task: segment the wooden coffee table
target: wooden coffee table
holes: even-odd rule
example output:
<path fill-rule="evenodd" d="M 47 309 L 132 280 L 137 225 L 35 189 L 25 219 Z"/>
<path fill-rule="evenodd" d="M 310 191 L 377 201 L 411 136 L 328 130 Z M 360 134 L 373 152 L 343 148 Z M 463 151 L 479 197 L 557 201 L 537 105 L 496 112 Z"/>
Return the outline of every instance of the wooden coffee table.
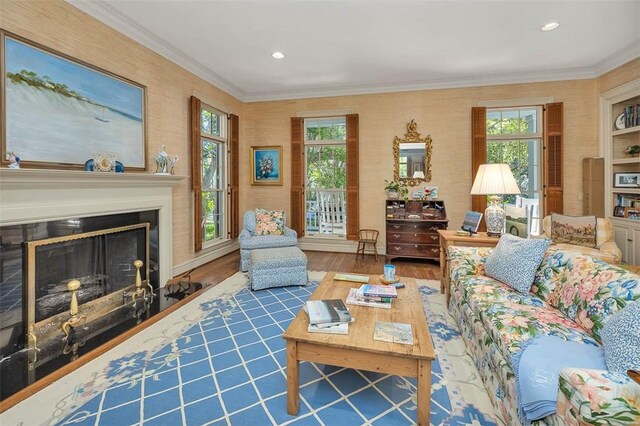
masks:
<path fill-rule="evenodd" d="M 301 310 L 282 336 L 286 340 L 287 362 L 287 412 L 292 415 L 297 415 L 299 408 L 299 364 L 300 360 L 402 376 L 417 378 L 417 419 L 419 425 L 429 425 L 431 374 L 431 363 L 436 357 L 423 310 L 422 300 L 417 288 L 415 280 L 411 278 L 401 278 L 407 287 L 398 290 L 398 298 L 392 302 L 392 309 L 347 305 L 355 321 L 349 324 L 349 335 L 310 333 L 306 330 L 309 324 L 307 314 Z M 374 327 L 377 320 L 412 324 L 414 345 L 407 345 L 373 340 Z M 360 283 L 332 280 L 336 272 L 328 272 L 309 300 L 338 299 L 345 301 L 350 288 L 359 288 Z M 379 277 L 372 275 L 369 282 L 373 284 L 379 284 Z"/>

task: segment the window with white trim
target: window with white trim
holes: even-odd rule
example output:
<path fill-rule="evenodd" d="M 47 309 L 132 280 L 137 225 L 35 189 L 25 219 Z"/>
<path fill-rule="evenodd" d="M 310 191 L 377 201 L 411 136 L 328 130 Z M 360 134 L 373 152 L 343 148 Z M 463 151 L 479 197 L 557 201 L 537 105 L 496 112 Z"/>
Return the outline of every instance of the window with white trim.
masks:
<path fill-rule="evenodd" d="M 227 195 L 226 187 L 227 183 L 226 171 L 227 147 L 227 114 L 202 103 L 201 110 L 200 149 L 201 155 L 201 201 L 202 211 L 201 216 L 202 238 L 203 246 L 210 245 L 219 240 L 227 239 L 226 223 Z"/>
<path fill-rule="evenodd" d="M 503 195 L 507 217 L 506 232 L 521 236 L 534 235 L 539 235 L 541 226 L 542 194 L 542 175 L 543 171 L 542 156 L 542 106 L 529 106 L 525 107 L 501 108 L 488 108 L 486 112 L 487 146 L 487 163 L 508 163 L 521 190 L 522 195 Z"/>

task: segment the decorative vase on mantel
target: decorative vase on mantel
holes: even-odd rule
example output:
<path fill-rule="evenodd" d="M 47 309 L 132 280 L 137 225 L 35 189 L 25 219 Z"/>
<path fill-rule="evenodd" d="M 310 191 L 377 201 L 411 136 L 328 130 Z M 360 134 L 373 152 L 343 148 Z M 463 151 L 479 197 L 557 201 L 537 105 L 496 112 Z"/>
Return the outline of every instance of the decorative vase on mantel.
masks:
<path fill-rule="evenodd" d="M 387 199 L 392 200 L 397 200 L 399 197 L 399 195 L 397 191 L 387 191 Z"/>

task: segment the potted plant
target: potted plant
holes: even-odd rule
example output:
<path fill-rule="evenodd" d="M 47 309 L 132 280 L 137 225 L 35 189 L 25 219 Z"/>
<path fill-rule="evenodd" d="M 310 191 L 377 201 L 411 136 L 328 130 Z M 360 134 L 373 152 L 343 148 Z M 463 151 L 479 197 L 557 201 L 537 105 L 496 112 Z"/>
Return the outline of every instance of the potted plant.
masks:
<path fill-rule="evenodd" d="M 408 200 L 408 194 L 409 190 L 405 182 L 399 181 L 389 181 L 385 180 L 386 185 L 384 188 L 387 192 L 388 199 L 398 199 L 400 196 L 406 200 Z"/>
<path fill-rule="evenodd" d="M 625 154 L 629 155 L 633 157 L 637 157 L 640 156 L 640 145 L 630 145 L 624 150 Z"/>

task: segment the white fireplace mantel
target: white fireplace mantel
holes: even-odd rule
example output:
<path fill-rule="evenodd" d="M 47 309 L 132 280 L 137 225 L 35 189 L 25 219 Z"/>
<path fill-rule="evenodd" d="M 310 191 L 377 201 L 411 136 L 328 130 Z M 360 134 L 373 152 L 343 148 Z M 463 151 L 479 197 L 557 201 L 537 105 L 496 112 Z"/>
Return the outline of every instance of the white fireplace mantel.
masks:
<path fill-rule="evenodd" d="M 149 210 L 158 210 L 159 241 L 159 283 L 162 287 L 172 276 L 172 187 L 186 176 L 157 175 L 142 173 L 104 173 L 77 171 L 21 169 L 8 169 L 0 169 L 0 227 L 45 221 L 98 216 Z"/>

